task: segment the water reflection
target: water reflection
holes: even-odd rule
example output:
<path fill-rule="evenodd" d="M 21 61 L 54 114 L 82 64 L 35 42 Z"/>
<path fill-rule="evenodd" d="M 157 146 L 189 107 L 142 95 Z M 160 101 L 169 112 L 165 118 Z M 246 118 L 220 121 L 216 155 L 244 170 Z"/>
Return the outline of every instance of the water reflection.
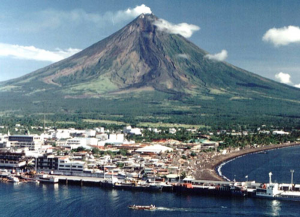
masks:
<path fill-rule="evenodd" d="M 55 201 L 58 201 L 59 199 L 59 185 L 58 184 L 54 184 L 53 188 L 54 190 L 54 197 Z"/>
<path fill-rule="evenodd" d="M 271 205 L 272 216 L 278 216 L 280 215 L 281 207 L 281 202 L 277 200 L 272 200 Z"/>

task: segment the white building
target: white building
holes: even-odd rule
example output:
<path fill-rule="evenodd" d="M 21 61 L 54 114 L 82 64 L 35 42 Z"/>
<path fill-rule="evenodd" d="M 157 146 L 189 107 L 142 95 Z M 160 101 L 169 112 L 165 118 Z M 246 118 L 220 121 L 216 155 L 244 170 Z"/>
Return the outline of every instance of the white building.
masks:
<path fill-rule="evenodd" d="M 108 134 L 105 134 L 104 133 L 96 135 L 96 138 L 101 141 L 109 140 L 108 139 Z"/>
<path fill-rule="evenodd" d="M 96 132 L 99 133 L 104 133 L 105 131 L 104 127 L 98 127 L 100 128 L 95 128 Z"/>
<path fill-rule="evenodd" d="M 0 148 L 5 148 L 9 147 L 10 144 L 8 142 L 8 137 L 6 136 L 0 136 Z"/>
<path fill-rule="evenodd" d="M 132 128 L 130 132 L 130 134 L 138 135 L 142 135 L 142 130 L 139 128 Z"/>
<path fill-rule="evenodd" d="M 8 137 L 8 142 L 10 147 L 19 148 L 27 148 L 30 150 L 39 150 L 44 143 L 40 136 L 36 135 L 14 135 Z"/>
<path fill-rule="evenodd" d="M 168 152 L 172 152 L 173 150 L 173 148 L 171 148 L 164 146 L 160 145 L 156 144 L 158 145 L 147 146 L 142 148 L 137 149 L 135 152 L 140 153 L 154 153 L 156 154 Z"/>
<path fill-rule="evenodd" d="M 96 130 L 92 130 L 90 129 L 85 131 L 85 136 L 88 137 L 95 137 L 96 135 Z"/>
<path fill-rule="evenodd" d="M 176 134 L 177 130 L 174 128 L 169 128 L 169 133 L 172 134 Z"/>
<path fill-rule="evenodd" d="M 85 138 L 86 140 L 86 145 L 90 146 L 94 146 L 98 145 L 98 143 L 99 139 L 95 138 Z"/>
<path fill-rule="evenodd" d="M 70 134 L 70 130 L 66 129 L 58 129 L 54 132 L 53 137 L 53 138 L 60 139 L 66 139 L 71 138 Z"/>
<path fill-rule="evenodd" d="M 131 126 L 127 126 L 123 128 L 123 133 L 128 134 L 129 134 L 132 128 Z"/>
<path fill-rule="evenodd" d="M 70 138 L 72 139 L 67 139 L 67 140 L 64 146 L 68 148 L 75 149 L 77 149 L 79 147 L 83 147 L 87 146 L 87 145 L 86 141 L 87 142 L 85 138 Z"/>
<path fill-rule="evenodd" d="M 60 157 L 58 160 L 58 170 L 64 171 L 68 171 L 72 172 L 73 171 L 82 172 L 85 167 L 85 162 L 81 161 L 70 161 L 69 157 Z"/>
<path fill-rule="evenodd" d="M 275 135 L 289 135 L 289 132 L 281 131 L 283 130 L 277 131 L 278 130 L 272 132 L 274 136 Z"/>
<path fill-rule="evenodd" d="M 123 144 L 125 140 L 124 134 L 109 134 L 109 137 L 107 141 L 105 141 L 105 143 L 116 144 Z"/>
<path fill-rule="evenodd" d="M 131 126 L 127 126 L 123 128 L 123 133 L 126 134 L 143 135 L 142 134 L 142 129 L 138 128 L 132 128 Z"/>

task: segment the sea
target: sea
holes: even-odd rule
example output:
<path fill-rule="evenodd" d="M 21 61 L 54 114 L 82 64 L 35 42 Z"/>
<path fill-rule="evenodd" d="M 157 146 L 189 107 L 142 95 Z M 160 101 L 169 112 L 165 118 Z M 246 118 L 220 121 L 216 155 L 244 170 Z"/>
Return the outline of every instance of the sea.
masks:
<path fill-rule="evenodd" d="M 149 216 L 199 216 L 203 217 L 210 216 L 218 217 L 235 216 L 300 216 L 300 202 L 271 200 L 254 198 L 235 198 L 188 195 L 178 195 L 174 193 L 153 193 L 125 191 L 83 186 L 51 184 L 22 183 L 18 184 L 0 182 L 0 216 L 51 216 L 55 217 L 62 216 L 119 216 L 123 217 L 140 216 L 146 217 Z M 291 183 L 291 176 L 290 169 L 294 170 L 293 179 L 294 183 L 300 183 L 300 146 L 296 146 L 287 148 L 252 154 L 237 158 L 229 162 L 223 164 L 220 169 L 222 175 L 231 180 L 242 181 L 251 180 L 258 182 L 269 182 L 269 172 L 273 173 L 272 182 L 278 182 Z M 132 204 L 141 205 L 148 205 L 152 204 L 156 205 L 157 209 L 153 211 L 148 211 L 130 210 L 127 206 Z"/>

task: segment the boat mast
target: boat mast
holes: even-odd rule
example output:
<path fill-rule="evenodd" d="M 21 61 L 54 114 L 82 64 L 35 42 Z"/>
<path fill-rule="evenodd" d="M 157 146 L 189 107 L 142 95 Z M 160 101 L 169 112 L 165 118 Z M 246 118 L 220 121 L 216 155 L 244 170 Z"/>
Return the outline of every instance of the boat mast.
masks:
<path fill-rule="evenodd" d="M 269 184 L 273 183 L 272 182 L 271 178 L 272 176 L 272 172 L 270 172 L 269 175 Z"/>

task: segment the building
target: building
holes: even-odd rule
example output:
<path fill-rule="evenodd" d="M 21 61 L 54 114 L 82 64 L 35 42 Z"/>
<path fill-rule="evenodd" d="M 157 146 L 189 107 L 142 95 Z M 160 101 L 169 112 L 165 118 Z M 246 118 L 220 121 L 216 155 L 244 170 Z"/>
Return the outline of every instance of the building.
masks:
<path fill-rule="evenodd" d="M 138 149 L 134 152 L 145 154 L 156 154 L 168 152 L 172 152 L 173 150 L 174 149 L 165 146 L 159 145 L 151 145 L 153 146 L 148 146 L 141 148 Z"/>
<path fill-rule="evenodd" d="M 6 137 L 4 136 L 0 136 L 0 148 L 4 148 L 8 147 L 8 140 L 6 135 Z"/>
<path fill-rule="evenodd" d="M 201 145 L 202 149 L 213 149 L 219 146 L 219 143 L 214 141 L 206 140 L 205 140 L 201 142 Z"/>
<path fill-rule="evenodd" d="M 82 172 L 85 166 L 85 162 L 81 161 L 70 161 L 69 157 L 59 157 L 58 160 L 58 170 L 72 172 Z"/>
<path fill-rule="evenodd" d="M 77 149 L 79 147 L 85 147 L 87 145 L 86 140 L 85 138 L 71 138 L 73 139 L 68 139 L 65 144 L 65 147 L 73 149 Z"/>
<path fill-rule="evenodd" d="M 141 135 L 142 135 L 142 129 L 138 128 L 132 128 L 131 126 L 127 126 L 123 128 L 123 133 L 126 134 Z"/>
<path fill-rule="evenodd" d="M 122 144 L 126 141 L 125 140 L 124 134 L 109 134 L 108 140 L 104 141 L 103 140 L 104 144 L 113 144 L 115 145 Z"/>
<path fill-rule="evenodd" d="M 26 166 L 27 162 L 28 159 L 26 158 L 25 153 L 21 153 L 7 152 L 0 152 L 0 167 L 3 168 L 13 168 L 15 169 L 20 168 Z"/>
<path fill-rule="evenodd" d="M 289 135 L 289 132 L 287 132 L 280 130 L 281 131 L 276 130 L 271 133 L 274 135 Z"/>
<path fill-rule="evenodd" d="M 39 170 L 58 170 L 58 157 L 56 157 L 53 155 L 48 155 L 46 154 L 42 156 L 37 158 L 36 164 L 36 168 Z"/>
<path fill-rule="evenodd" d="M 27 148 L 30 150 L 38 150 L 43 144 L 44 143 L 40 136 L 34 135 L 14 135 L 8 137 L 8 142 L 10 147 L 19 148 Z"/>
<path fill-rule="evenodd" d="M 55 133 L 54 131 L 53 138 L 60 139 L 67 139 L 71 137 L 70 134 L 70 130 L 66 129 L 57 129 Z"/>
<path fill-rule="evenodd" d="M 88 137 L 95 137 L 96 135 L 96 130 L 88 129 L 90 130 L 86 130 L 85 132 L 85 136 Z"/>

